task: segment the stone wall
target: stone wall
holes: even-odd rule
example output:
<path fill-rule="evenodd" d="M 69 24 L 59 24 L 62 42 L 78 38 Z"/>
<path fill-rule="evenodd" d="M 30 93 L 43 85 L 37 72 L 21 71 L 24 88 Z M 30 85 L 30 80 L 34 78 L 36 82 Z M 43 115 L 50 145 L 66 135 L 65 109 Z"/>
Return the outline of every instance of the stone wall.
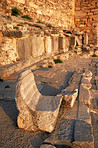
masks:
<path fill-rule="evenodd" d="M 18 38 L 9 38 L 5 37 L 6 40 L 4 44 L 2 45 L 1 50 L 0 63 L 1 65 L 5 65 L 17 62 L 18 61 L 22 61 L 36 58 L 42 56 L 43 56 L 48 54 L 48 56 L 54 53 L 58 53 L 63 51 L 64 52 L 68 51 L 69 44 L 69 38 L 67 37 L 61 36 L 63 37 L 57 36 L 43 36 L 34 34 L 33 36 L 24 37 Z"/>
<path fill-rule="evenodd" d="M 97 29 L 98 29 L 97 25 L 98 21 L 98 1 L 96 0 L 76 0 L 75 3 L 75 26 L 79 28 L 79 29 L 85 33 L 89 34 L 88 35 L 89 43 L 96 44 L 97 44 L 98 37 L 97 33 L 98 35 L 97 31 L 98 33 Z"/>
<path fill-rule="evenodd" d="M 34 19 L 44 22 L 50 23 L 54 25 L 55 26 L 63 26 L 67 28 L 69 28 L 74 25 L 74 0 L 63 0 L 65 1 L 61 0 L 6 0 L 8 5 L 15 6 L 18 8 L 20 8 L 23 13 L 24 15 L 24 13 L 31 16 Z"/>

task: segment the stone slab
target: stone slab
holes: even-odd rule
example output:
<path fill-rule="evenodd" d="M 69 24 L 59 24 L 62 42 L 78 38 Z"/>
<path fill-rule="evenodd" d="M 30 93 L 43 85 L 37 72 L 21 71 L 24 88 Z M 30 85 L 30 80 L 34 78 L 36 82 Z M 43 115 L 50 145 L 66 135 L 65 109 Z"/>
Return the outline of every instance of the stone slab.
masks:
<path fill-rule="evenodd" d="M 79 97 L 79 101 L 81 101 L 85 103 L 86 104 L 90 104 L 90 92 L 87 88 L 86 90 L 81 84 L 80 86 Z"/>
<path fill-rule="evenodd" d="M 89 112 L 88 106 L 83 103 L 84 102 L 79 101 L 79 105 L 78 114 L 78 119 L 82 120 L 89 123 L 90 125 L 91 122 L 91 118 Z"/>
<path fill-rule="evenodd" d="M 81 120 L 77 120 L 75 123 L 74 134 L 74 142 L 72 144 L 72 148 L 94 148 L 93 139 L 92 133 L 91 124 L 90 124 L 86 122 Z"/>
<path fill-rule="evenodd" d="M 58 145 L 56 144 L 61 145 L 66 145 L 70 146 L 70 145 L 73 140 L 73 134 L 74 122 L 76 121 L 67 119 L 61 118 L 63 119 L 59 119 L 57 122 L 55 130 L 51 133 L 50 137 L 45 140 L 44 142 L 48 142 L 52 144 L 55 144 Z"/>
<path fill-rule="evenodd" d="M 92 126 L 93 130 L 94 142 L 94 148 L 98 148 L 98 114 L 92 112 L 91 114 Z"/>

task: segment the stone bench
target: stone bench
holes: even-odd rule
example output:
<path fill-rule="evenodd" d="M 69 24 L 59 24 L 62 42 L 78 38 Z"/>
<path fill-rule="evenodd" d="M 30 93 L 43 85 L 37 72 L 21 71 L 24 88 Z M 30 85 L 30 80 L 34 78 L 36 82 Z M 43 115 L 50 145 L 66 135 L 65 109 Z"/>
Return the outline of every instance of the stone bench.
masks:
<path fill-rule="evenodd" d="M 33 72 L 30 70 L 26 70 L 22 72 L 21 72 L 18 77 L 18 80 L 16 88 L 16 94 L 15 99 L 17 106 L 17 107 L 19 111 L 18 120 L 17 118 L 18 127 L 24 129 L 24 130 L 33 131 L 41 130 L 43 131 L 52 132 L 55 126 L 57 117 L 59 112 L 60 104 L 61 106 L 62 97 L 58 96 L 42 96 L 40 92 L 38 91 L 34 78 Z"/>

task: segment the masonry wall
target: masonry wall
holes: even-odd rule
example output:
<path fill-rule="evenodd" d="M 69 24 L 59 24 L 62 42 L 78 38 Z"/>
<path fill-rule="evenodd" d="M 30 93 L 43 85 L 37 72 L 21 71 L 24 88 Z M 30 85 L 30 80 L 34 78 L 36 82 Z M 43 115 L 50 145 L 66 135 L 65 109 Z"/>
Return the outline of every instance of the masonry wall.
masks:
<path fill-rule="evenodd" d="M 89 43 L 96 44 L 97 44 L 98 32 L 97 28 L 98 29 L 97 25 L 98 23 L 98 0 L 76 0 L 75 3 L 75 26 L 79 28 L 79 29 L 85 33 L 89 33 L 88 34 Z"/>
<path fill-rule="evenodd" d="M 24 13 L 25 13 L 29 15 L 34 19 L 36 19 L 40 21 L 45 22 L 51 23 L 55 26 L 63 26 L 67 28 L 69 28 L 74 25 L 74 0 L 6 0 L 8 4 L 13 5 L 11 6 L 15 6 L 21 9 L 24 15 Z"/>

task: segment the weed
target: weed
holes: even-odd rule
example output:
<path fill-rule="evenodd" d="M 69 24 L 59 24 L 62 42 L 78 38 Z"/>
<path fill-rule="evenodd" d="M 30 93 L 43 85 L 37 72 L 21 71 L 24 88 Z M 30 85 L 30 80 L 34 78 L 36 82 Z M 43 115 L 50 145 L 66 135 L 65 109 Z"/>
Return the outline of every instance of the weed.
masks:
<path fill-rule="evenodd" d="M 48 68 L 52 68 L 51 64 L 50 66 L 49 64 Z"/>
<path fill-rule="evenodd" d="M 64 62 L 59 59 L 54 59 L 55 64 L 59 63 L 63 63 Z"/>
<path fill-rule="evenodd" d="M 30 20 L 32 20 L 32 18 L 30 16 L 26 15 L 20 17 Z"/>
<path fill-rule="evenodd" d="M 24 26 L 21 24 L 17 24 L 17 26 Z"/>
<path fill-rule="evenodd" d="M 97 55 L 93 54 L 92 57 L 97 57 Z"/>
<path fill-rule="evenodd" d="M 37 25 L 33 25 L 33 26 L 38 28 L 43 29 L 41 26 Z"/>
<path fill-rule="evenodd" d="M 15 7 L 12 9 L 12 11 L 11 15 L 16 16 L 16 17 L 21 14 L 23 13 L 21 11 Z"/>
<path fill-rule="evenodd" d="M 26 10 L 26 7 L 24 7 L 24 10 Z"/>

